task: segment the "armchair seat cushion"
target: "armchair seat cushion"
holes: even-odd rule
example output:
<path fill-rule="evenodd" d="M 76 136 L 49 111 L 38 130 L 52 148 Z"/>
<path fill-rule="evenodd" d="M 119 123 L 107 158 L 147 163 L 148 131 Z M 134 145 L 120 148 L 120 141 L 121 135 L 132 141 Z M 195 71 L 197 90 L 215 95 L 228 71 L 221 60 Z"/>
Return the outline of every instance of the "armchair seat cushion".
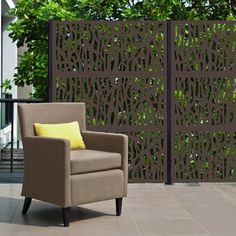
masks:
<path fill-rule="evenodd" d="M 70 154 L 71 166 L 71 175 L 78 174 L 93 172 L 108 170 L 119 168 L 121 168 L 121 155 L 118 153 L 93 150 L 86 149 L 84 150 L 71 150 Z"/>

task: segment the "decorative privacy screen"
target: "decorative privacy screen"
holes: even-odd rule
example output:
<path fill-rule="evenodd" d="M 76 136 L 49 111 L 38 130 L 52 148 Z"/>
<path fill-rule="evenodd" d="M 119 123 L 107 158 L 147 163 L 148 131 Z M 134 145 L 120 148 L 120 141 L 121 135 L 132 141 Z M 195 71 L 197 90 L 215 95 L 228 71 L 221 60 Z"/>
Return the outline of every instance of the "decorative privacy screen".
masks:
<path fill-rule="evenodd" d="M 166 42 L 166 22 L 118 22 L 90 21 L 63 22 L 52 22 L 52 61 L 53 101 L 85 101 L 87 108 L 87 122 L 89 130 L 116 132 L 121 132 L 129 135 L 129 179 L 133 182 L 163 182 L 165 177 L 166 131 L 165 125 L 166 111 Z"/>
<path fill-rule="evenodd" d="M 166 182 L 167 168 L 167 107 L 171 108 L 171 141 L 171 161 L 172 177 L 175 182 L 198 181 L 235 181 L 234 165 L 236 167 L 236 124 L 235 119 L 236 105 L 236 26 L 235 22 L 217 21 L 204 22 L 200 21 L 163 22 L 157 21 L 115 21 L 111 22 L 103 21 L 54 21 L 50 23 L 49 60 L 49 74 L 51 81 L 51 100 L 68 102 L 85 101 L 87 108 L 87 121 L 89 130 L 116 132 L 121 132 L 129 135 L 129 176 L 130 182 Z M 171 94 L 171 102 L 167 102 L 167 92 Z"/>
<path fill-rule="evenodd" d="M 192 181 L 235 181 L 236 153 L 236 26 L 235 22 L 217 21 L 178 21 L 172 23 L 172 110 L 173 140 L 172 153 L 173 181 L 181 182 Z"/>

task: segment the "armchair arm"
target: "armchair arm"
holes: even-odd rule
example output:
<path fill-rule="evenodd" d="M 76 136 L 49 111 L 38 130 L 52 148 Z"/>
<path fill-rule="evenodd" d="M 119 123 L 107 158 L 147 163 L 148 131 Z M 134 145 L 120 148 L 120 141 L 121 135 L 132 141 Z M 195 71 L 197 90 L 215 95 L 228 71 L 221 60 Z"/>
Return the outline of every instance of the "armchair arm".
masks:
<path fill-rule="evenodd" d="M 107 133 L 103 132 L 83 131 L 82 134 L 84 141 L 86 145 L 86 148 L 96 150 L 111 152 L 120 153 L 121 155 L 121 168 L 124 172 L 124 196 L 128 195 L 127 194 L 128 171 L 128 136 L 123 134 Z"/>
<path fill-rule="evenodd" d="M 70 179 L 70 145 L 68 140 L 55 138 L 42 137 L 38 137 L 28 137 L 24 138 L 23 142 L 24 152 L 24 165 L 25 165 L 23 186 L 22 191 L 22 195 L 28 197 L 35 198 L 41 200 L 64 207 L 69 206 L 71 202 Z"/>

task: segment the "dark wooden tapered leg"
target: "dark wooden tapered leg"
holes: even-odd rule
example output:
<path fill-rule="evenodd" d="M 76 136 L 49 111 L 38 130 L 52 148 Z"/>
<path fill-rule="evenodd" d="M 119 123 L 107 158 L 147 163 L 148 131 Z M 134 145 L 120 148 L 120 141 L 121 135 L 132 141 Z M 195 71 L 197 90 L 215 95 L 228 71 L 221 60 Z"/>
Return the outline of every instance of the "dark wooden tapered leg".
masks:
<path fill-rule="evenodd" d="M 70 223 L 70 207 L 66 207 L 68 208 L 64 208 L 62 209 L 63 215 L 63 217 L 64 227 L 68 227 Z"/>
<path fill-rule="evenodd" d="M 116 198 L 116 215 L 119 216 L 121 215 L 122 205 L 122 198 Z"/>
<path fill-rule="evenodd" d="M 29 198 L 25 197 L 24 203 L 22 211 L 23 216 L 24 214 L 25 216 L 30 206 L 32 199 L 33 198 Z"/>

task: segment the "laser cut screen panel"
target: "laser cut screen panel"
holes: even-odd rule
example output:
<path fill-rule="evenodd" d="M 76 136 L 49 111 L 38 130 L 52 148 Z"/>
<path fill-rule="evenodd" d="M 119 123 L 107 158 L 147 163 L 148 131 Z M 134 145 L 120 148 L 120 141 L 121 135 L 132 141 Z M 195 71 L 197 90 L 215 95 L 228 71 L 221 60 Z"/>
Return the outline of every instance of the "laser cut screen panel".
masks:
<path fill-rule="evenodd" d="M 87 122 L 89 130 L 126 133 L 129 137 L 129 182 L 164 182 L 166 174 L 166 76 L 167 72 L 166 57 L 166 22 L 148 21 L 121 22 L 117 21 L 110 22 L 102 21 L 53 21 L 51 25 L 51 68 L 53 101 L 73 102 L 84 101 L 87 107 Z"/>
<path fill-rule="evenodd" d="M 235 181 L 236 151 L 236 26 L 235 22 L 219 21 L 178 21 L 172 23 L 172 119 L 173 129 L 172 137 L 173 141 L 172 154 L 172 173 L 174 182 L 215 181 Z"/>

